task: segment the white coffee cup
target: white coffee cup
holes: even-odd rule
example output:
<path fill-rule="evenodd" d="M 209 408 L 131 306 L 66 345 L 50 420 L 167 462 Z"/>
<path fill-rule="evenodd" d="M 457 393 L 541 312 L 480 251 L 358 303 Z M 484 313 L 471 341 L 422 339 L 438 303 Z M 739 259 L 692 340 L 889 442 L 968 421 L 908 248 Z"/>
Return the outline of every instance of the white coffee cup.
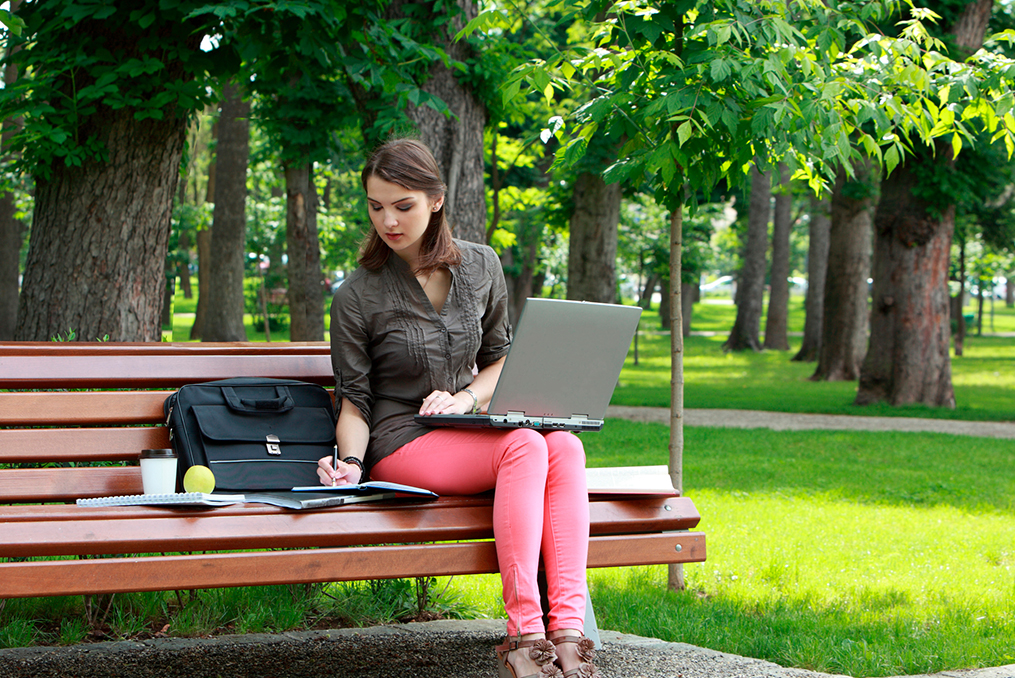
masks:
<path fill-rule="evenodd" d="M 176 492 L 177 470 L 177 457 L 173 449 L 146 449 L 141 452 L 140 461 L 144 494 L 170 494 Z"/>

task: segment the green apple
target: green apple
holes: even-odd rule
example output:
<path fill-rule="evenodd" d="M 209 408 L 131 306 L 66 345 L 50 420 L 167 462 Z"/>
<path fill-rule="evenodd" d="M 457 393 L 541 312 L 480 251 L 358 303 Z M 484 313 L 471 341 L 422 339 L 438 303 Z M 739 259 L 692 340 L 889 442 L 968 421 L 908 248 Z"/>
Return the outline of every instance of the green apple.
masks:
<path fill-rule="evenodd" d="M 183 481 L 183 487 L 186 492 L 211 493 L 215 487 L 215 478 L 213 473 L 208 467 L 201 465 L 190 466 L 186 472 Z"/>

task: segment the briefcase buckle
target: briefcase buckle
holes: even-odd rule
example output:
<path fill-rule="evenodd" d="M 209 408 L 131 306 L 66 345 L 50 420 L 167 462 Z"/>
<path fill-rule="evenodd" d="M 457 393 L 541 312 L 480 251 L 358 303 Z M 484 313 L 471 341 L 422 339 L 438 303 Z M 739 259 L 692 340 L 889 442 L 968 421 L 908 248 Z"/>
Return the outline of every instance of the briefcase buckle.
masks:
<path fill-rule="evenodd" d="M 266 446 L 268 455 L 279 456 L 282 454 L 280 447 L 280 439 L 275 434 L 270 434 L 265 437 L 267 442 Z"/>

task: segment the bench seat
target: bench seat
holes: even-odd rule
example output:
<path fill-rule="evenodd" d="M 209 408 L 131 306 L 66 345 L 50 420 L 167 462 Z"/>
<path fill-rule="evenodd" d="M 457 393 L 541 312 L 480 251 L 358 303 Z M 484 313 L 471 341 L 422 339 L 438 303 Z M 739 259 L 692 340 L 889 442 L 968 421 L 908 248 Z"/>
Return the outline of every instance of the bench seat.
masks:
<path fill-rule="evenodd" d="M 141 493 L 141 476 L 136 462 L 140 449 L 170 446 L 161 403 L 182 384 L 239 376 L 293 378 L 329 386 L 333 383 L 328 344 L 210 344 L 0 343 L 0 390 L 0 429 L 0 562 L 0 598 L 90 594 L 486 573 L 498 571 L 492 531 L 492 493 L 465 497 L 444 497 L 431 501 L 407 498 L 303 511 L 250 503 L 219 507 L 78 507 L 73 502 L 78 498 Z M 590 496 L 591 528 L 589 568 L 704 561 L 705 535 L 693 530 L 701 519 L 692 501 L 673 492 L 643 496 L 608 494 Z"/>

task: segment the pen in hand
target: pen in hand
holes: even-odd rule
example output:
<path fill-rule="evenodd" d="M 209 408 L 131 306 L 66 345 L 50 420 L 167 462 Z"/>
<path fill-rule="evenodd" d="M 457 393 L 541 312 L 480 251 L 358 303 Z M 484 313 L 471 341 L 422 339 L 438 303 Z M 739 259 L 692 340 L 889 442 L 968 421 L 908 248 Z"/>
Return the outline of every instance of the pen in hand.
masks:
<path fill-rule="evenodd" d="M 333 469 L 337 472 L 338 456 L 338 450 L 337 445 L 334 448 Z M 332 486 L 335 486 L 337 482 L 336 478 L 332 478 Z"/>

